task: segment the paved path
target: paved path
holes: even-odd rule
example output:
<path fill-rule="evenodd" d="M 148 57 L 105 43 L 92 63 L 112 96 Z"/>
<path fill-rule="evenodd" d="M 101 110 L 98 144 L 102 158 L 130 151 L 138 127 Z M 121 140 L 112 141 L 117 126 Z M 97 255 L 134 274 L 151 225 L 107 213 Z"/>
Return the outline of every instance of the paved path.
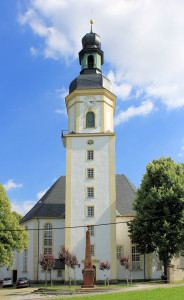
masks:
<path fill-rule="evenodd" d="M 29 288 L 17 289 L 13 288 L 9 289 L 8 288 L 2 289 L 0 289 L 0 299 L 3 300 L 33 300 L 31 299 L 37 300 L 56 299 L 57 297 L 62 299 L 72 297 L 72 298 L 79 297 L 96 295 L 98 294 L 96 293 L 72 295 L 61 295 L 57 296 L 49 295 L 46 296 L 34 294 L 30 293 L 33 292 L 36 288 L 30 287 Z M 162 288 L 168 288 L 175 287 L 184 286 L 184 284 L 154 284 L 156 285 L 150 284 L 137 284 L 136 287 L 132 287 L 120 288 L 115 289 L 107 291 L 104 292 L 102 288 L 102 290 L 98 295 L 99 295 L 124 292 L 133 291 L 149 290 L 153 289 Z"/>

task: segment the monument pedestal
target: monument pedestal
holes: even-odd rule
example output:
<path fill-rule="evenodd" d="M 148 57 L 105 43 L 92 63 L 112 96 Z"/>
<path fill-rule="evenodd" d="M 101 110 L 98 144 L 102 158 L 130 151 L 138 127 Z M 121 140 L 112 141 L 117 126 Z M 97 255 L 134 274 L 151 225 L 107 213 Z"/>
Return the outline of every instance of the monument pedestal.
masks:
<path fill-rule="evenodd" d="M 82 274 L 83 272 L 83 277 L 84 285 L 80 286 L 83 288 L 93 288 L 97 286 L 93 284 L 94 282 L 95 272 L 96 271 L 92 268 L 88 269 L 83 269 Z"/>

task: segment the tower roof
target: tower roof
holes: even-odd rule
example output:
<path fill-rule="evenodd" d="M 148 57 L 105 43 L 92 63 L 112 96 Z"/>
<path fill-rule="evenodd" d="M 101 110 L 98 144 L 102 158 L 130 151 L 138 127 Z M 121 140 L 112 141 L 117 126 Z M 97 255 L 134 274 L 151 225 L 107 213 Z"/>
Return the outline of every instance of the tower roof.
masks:
<path fill-rule="evenodd" d="M 91 32 L 89 33 L 87 33 L 82 39 L 82 44 L 83 48 L 96 48 L 101 49 L 101 40 L 100 36 L 95 33 Z"/>
<path fill-rule="evenodd" d="M 102 74 L 101 67 L 104 61 L 104 54 L 102 50 L 101 49 L 101 39 L 99 35 L 93 32 L 92 33 L 92 28 L 93 20 L 90 20 L 91 26 L 91 31 L 90 33 L 86 33 L 84 37 L 82 39 L 82 49 L 79 53 L 79 62 L 81 66 L 81 70 L 80 75 L 71 82 L 69 88 L 69 93 L 72 93 L 74 90 L 79 89 L 97 89 L 104 88 L 112 92 L 112 85 L 110 81 Z"/>

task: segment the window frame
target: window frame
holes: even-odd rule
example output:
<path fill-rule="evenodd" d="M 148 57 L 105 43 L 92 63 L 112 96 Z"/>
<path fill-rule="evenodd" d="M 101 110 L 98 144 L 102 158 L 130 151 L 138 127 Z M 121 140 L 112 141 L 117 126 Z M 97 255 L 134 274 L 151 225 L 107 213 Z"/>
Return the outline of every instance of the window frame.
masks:
<path fill-rule="evenodd" d="M 42 242 L 42 249 L 43 249 L 42 253 L 46 254 L 49 253 L 53 253 L 54 239 L 53 241 L 54 236 L 53 225 L 49 220 L 47 221 L 43 224 Z"/>
<path fill-rule="evenodd" d="M 95 217 L 95 205 L 87 205 L 86 208 L 86 215 L 88 218 L 92 218 Z M 87 210 L 91 208 L 93 208 L 93 215 L 89 214 L 89 210 Z"/>
<path fill-rule="evenodd" d="M 52 248 L 50 247 L 44 247 L 44 253 L 43 251 L 44 255 L 48 254 L 52 254 Z M 47 251 L 46 252 L 46 250 L 47 250 Z M 48 252 L 48 250 L 49 250 L 49 251 Z"/>
<path fill-rule="evenodd" d="M 95 124 L 96 116 L 94 112 L 95 111 L 87 111 L 86 115 L 85 116 L 85 128 L 95 128 Z M 93 121 L 92 125 L 94 126 L 89 126 L 89 122 L 90 124 L 89 120 L 90 122 L 89 117 L 90 114 L 93 114 Z"/>
<path fill-rule="evenodd" d="M 88 224 L 86 225 L 87 231 L 88 229 L 90 233 L 90 237 L 94 237 L 95 235 L 95 228 L 94 224 Z M 89 229 L 89 227 L 94 227 L 91 229 Z M 92 231 L 93 234 L 91 234 Z"/>
<path fill-rule="evenodd" d="M 131 247 L 131 269 L 136 271 L 137 269 L 137 271 L 141 270 L 141 256 L 138 250 L 137 251 L 137 246 L 136 244 L 132 244 Z M 137 260 L 137 255 L 139 258 L 139 260 Z M 139 262 L 139 267 L 136 266 L 136 264 L 137 266 Z M 134 252 L 135 251 L 133 254 L 133 248 L 134 250 L 135 248 Z M 134 259 L 133 261 L 133 257 L 134 255 Z"/>
<path fill-rule="evenodd" d="M 24 249 L 23 260 L 23 272 L 26 273 L 28 272 L 28 248 L 26 248 Z"/>
<path fill-rule="evenodd" d="M 91 246 L 91 256 L 94 257 L 95 255 L 95 251 L 96 253 L 95 249 L 96 251 L 95 247 L 96 249 L 95 244 L 92 243 Z M 92 250 L 93 247 L 93 252 Z"/>
<path fill-rule="evenodd" d="M 94 179 L 95 175 L 94 177 L 94 168 L 86 168 L 86 178 L 89 179 Z M 91 178 L 91 173 L 89 172 L 92 172 L 92 176 Z M 89 177 L 89 175 L 90 175 L 90 176 Z"/>
<path fill-rule="evenodd" d="M 94 149 L 87 149 L 86 154 L 86 160 L 89 161 L 93 161 L 94 159 Z M 89 155 L 88 156 L 88 154 L 89 154 Z M 91 154 L 92 154 L 92 155 L 91 156 Z M 92 157 L 92 158 L 91 159 L 91 157 Z"/>
<path fill-rule="evenodd" d="M 116 258 L 119 259 L 123 256 L 123 245 L 116 245 Z M 121 247 L 121 251 L 118 251 L 118 247 L 120 249 Z"/>
<path fill-rule="evenodd" d="M 94 186 L 87 186 L 86 189 L 86 198 L 95 198 L 95 191 Z"/>

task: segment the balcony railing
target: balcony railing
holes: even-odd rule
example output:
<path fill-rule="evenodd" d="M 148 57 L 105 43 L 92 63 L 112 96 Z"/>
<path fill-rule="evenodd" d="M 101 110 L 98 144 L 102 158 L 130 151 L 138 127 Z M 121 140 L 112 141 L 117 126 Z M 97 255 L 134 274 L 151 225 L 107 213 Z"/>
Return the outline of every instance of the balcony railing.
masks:
<path fill-rule="evenodd" d="M 68 135 L 68 130 L 62 130 L 61 133 L 61 138 L 64 138 L 67 133 Z"/>

